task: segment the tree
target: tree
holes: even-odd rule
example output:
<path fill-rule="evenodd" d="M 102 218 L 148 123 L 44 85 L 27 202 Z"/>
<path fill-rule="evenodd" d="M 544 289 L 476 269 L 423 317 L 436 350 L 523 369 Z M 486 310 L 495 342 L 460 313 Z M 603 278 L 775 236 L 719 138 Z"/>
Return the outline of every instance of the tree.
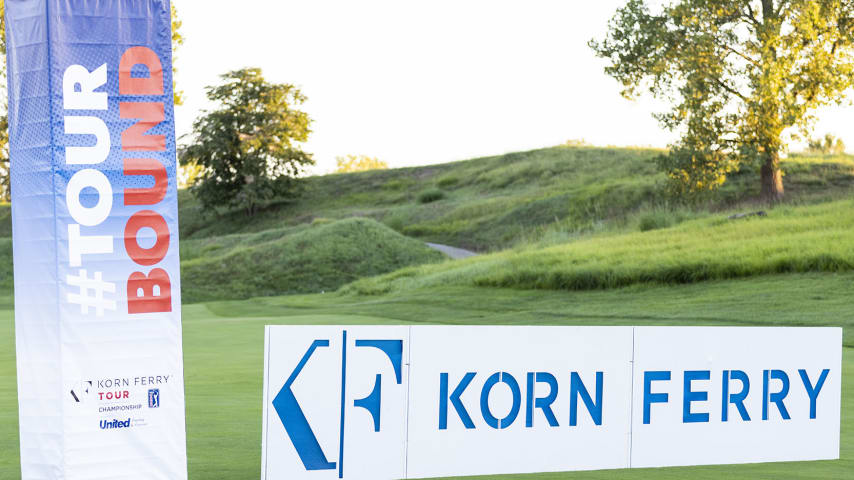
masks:
<path fill-rule="evenodd" d="M 810 139 L 808 143 L 807 152 L 815 154 L 829 154 L 840 155 L 845 153 L 845 145 L 841 138 L 838 138 L 829 133 L 822 138 L 814 139 Z"/>
<path fill-rule="evenodd" d="M 219 109 L 205 112 L 193 123 L 193 143 L 182 152 L 181 165 L 195 164 L 203 168 L 190 190 L 209 209 L 225 206 L 242 208 L 251 216 L 258 206 L 267 200 L 292 194 L 298 177 L 305 167 L 314 163 L 311 156 L 300 149 L 298 144 L 306 141 L 310 132 L 310 117 L 296 108 L 307 99 L 294 85 L 267 83 L 259 68 L 249 68 L 230 72 L 221 76 L 223 84 L 206 88 L 208 99 L 221 105 Z"/>
<path fill-rule="evenodd" d="M 179 19 L 177 10 L 174 3 L 170 3 L 171 11 L 172 37 L 171 35 L 172 51 L 173 92 L 174 102 L 176 106 L 184 105 L 183 90 L 178 90 L 176 86 L 175 78 L 177 59 L 176 54 L 179 47 L 183 45 L 185 40 L 183 36 L 180 32 L 183 22 Z"/>
<path fill-rule="evenodd" d="M 382 169 L 387 169 L 388 165 L 386 162 L 382 161 L 377 158 L 364 155 L 348 155 L 336 157 L 337 168 L 336 169 L 336 173 L 343 173 L 363 171 Z"/>
<path fill-rule="evenodd" d="M 200 165 L 193 163 L 180 165 L 177 172 L 177 184 L 178 188 L 187 188 L 192 187 L 202 174 L 203 169 Z"/>
<path fill-rule="evenodd" d="M 681 138 L 661 161 L 670 178 L 685 191 L 713 189 L 725 182 L 727 174 L 745 163 L 760 166 L 761 196 L 768 201 L 780 201 L 784 192 L 779 162 L 780 154 L 785 146 L 783 135 L 791 127 L 797 127 L 807 135 L 814 121 L 813 113 L 817 107 L 842 102 L 848 88 L 854 84 L 854 3 L 849 0 L 677 0 L 653 13 L 644 0 L 630 0 L 611 19 L 607 35 L 601 41 L 591 40 L 590 45 L 597 55 L 610 61 L 605 71 L 623 85 L 623 95 L 630 99 L 645 91 L 673 103 L 673 110 L 656 115 L 663 126 L 681 133 Z"/>
<path fill-rule="evenodd" d="M 10 167 L 8 137 L 8 105 L 7 101 L 6 60 L 5 9 L 5 2 L 0 0 L 0 97 L 2 97 L 2 115 L 0 115 L 0 201 L 11 201 Z M 173 87 L 175 86 L 174 76 L 175 64 L 174 52 L 184 43 L 184 36 L 179 32 L 182 25 L 175 6 L 171 4 L 172 41 L 173 59 Z M 183 105 L 183 92 L 173 88 L 174 94 L 175 105 Z"/>

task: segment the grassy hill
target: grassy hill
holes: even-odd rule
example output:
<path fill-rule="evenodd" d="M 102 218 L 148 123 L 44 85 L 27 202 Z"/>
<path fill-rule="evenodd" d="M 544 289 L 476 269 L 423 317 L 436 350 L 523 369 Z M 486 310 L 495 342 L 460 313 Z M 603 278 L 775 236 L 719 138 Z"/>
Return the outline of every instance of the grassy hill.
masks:
<path fill-rule="evenodd" d="M 334 218 L 361 216 L 373 218 L 406 235 L 429 241 L 448 244 L 481 251 L 500 249 L 532 236 L 543 226 L 565 221 L 578 226 L 589 225 L 594 217 L 602 215 L 617 215 L 629 205 L 654 197 L 658 176 L 651 159 L 660 152 L 648 150 L 565 148 L 552 148 L 431 166 L 331 175 L 307 178 L 302 195 L 294 202 L 273 204 L 251 219 L 245 218 L 240 212 L 226 213 L 224 222 L 209 223 L 203 220 L 182 223 L 182 238 L 194 238 L 236 231 L 259 231 L 283 225 L 293 225 L 308 222 L 317 217 Z M 184 196 L 180 218 L 198 218 L 192 214 L 200 208 L 192 199 Z"/>
<path fill-rule="evenodd" d="M 334 290 L 348 281 L 442 259 L 407 237 L 488 252 L 515 250 L 462 263 L 439 264 L 357 284 L 358 292 L 401 287 L 409 276 L 418 275 L 418 282 L 451 281 L 458 284 L 543 288 L 598 288 L 644 281 L 679 282 L 787 271 L 840 270 L 850 268 L 851 255 L 829 243 L 845 232 L 831 230 L 836 218 L 851 223 L 846 204 L 823 207 L 800 207 L 847 197 L 854 182 L 854 156 L 793 156 L 783 162 L 788 206 L 775 208 L 768 218 L 731 222 L 721 220 L 731 211 L 756 210 L 757 173 L 749 169 L 732 176 L 719 194 L 692 205 L 675 204 L 662 190 L 663 176 L 653 164 L 659 150 L 562 146 L 431 166 L 312 177 L 305 180 L 302 194 L 296 200 L 272 203 L 251 218 L 240 212 L 204 212 L 188 191 L 179 192 L 184 301 Z M 0 289 L 11 290 L 11 226 L 8 206 L 0 206 Z M 368 223 L 346 223 L 326 230 L 328 222 L 355 217 L 373 221 L 370 234 L 363 227 Z M 335 243 L 354 236 L 365 243 L 361 253 Z M 823 240 L 816 245 L 804 230 L 814 230 L 813 220 L 820 222 Z M 724 244 L 702 243 L 707 234 Z M 645 254 L 654 255 L 655 263 L 641 261 Z M 762 239 L 762 235 L 774 235 L 773 242 Z M 791 244 L 790 233 L 800 239 Z"/>
<path fill-rule="evenodd" d="M 407 236 L 482 251 L 494 251 L 555 235 L 562 236 L 613 229 L 635 228 L 642 222 L 648 227 L 665 226 L 693 216 L 698 212 L 751 208 L 758 193 L 758 174 L 750 169 L 733 175 L 718 195 L 689 209 L 674 204 L 662 191 L 663 174 L 657 170 L 653 160 L 661 151 L 649 149 L 580 147 L 555 147 L 431 166 L 320 176 L 306 179 L 302 195 L 294 201 L 274 203 L 249 219 L 242 212 L 222 212 L 214 221 L 186 191 L 180 197 L 181 239 L 196 239 L 241 232 L 257 232 L 308 223 L 317 218 L 343 218 L 355 216 L 372 218 Z M 811 203 L 845 195 L 854 183 L 854 156 L 794 156 L 783 161 L 788 203 Z"/>
<path fill-rule="evenodd" d="M 810 206 L 780 207 L 768 211 L 768 215 L 732 220 L 722 215 L 712 215 L 668 228 L 642 232 L 600 234 L 552 246 L 532 245 L 462 261 L 412 267 L 379 277 L 360 280 L 347 288 L 351 291 L 372 294 L 443 285 L 508 287 L 531 289 L 581 290 L 613 288 L 643 283 L 675 284 L 794 272 L 842 272 L 854 269 L 854 200 L 839 200 Z"/>
<path fill-rule="evenodd" d="M 440 261 L 444 258 L 442 254 L 427 247 L 421 242 L 404 236 L 370 219 L 352 218 L 332 222 L 268 231 L 257 234 L 244 234 L 185 241 L 182 246 L 181 276 L 183 301 L 192 303 L 227 298 L 235 299 L 284 294 L 331 291 L 356 279 L 377 275 L 413 265 Z"/>
<path fill-rule="evenodd" d="M 273 229 L 253 234 L 237 234 L 197 239 L 182 240 L 180 245 L 182 301 L 188 303 L 221 299 L 241 299 L 260 296 L 333 291 L 345 284 L 361 278 L 383 274 L 413 265 L 440 262 L 445 258 L 443 254 L 429 248 L 422 242 L 402 235 L 371 219 L 353 218 L 335 221 L 320 221 L 288 228 Z M 11 293 L 13 287 L 11 238 L 0 238 L 0 296 Z"/>

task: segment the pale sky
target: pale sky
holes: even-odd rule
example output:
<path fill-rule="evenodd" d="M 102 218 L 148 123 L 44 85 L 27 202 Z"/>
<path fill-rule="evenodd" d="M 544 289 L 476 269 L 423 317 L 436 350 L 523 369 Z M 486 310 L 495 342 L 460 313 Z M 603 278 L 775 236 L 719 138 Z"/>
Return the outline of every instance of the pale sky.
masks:
<path fill-rule="evenodd" d="M 217 83 L 220 73 L 244 67 L 261 67 L 268 81 L 296 84 L 309 99 L 303 107 L 313 119 L 313 133 L 304 148 L 317 159 L 316 174 L 331 171 L 338 155 L 361 154 L 378 157 L 394 167 L 437 163 L 556 145 L 571 139 L 583 139 L 597 145 L 645 145 L 665 147 L 674 137 L 661 129 L 650 114 L 667 107 L 650 99 L 629 102 L 619 95 L 619 85 L 602 71 L 605 64 L 593 55 L 586 41 L 603 35 L 608 20 L 624 0 L 575 1 L 569 0 L 439 0 L 419 1 L 397 0 L 173 0 L 183 21 L 184 46 L 177 52 L 178 86 L 185 91 L 186 104 L 176 110 L 178 136 L 189 133 L 193 120 L 203 108 L 210 108 L 202 87 Z M 816 133 L 834 133 L 854 148 L 854 106 L 823 111 Z"/>

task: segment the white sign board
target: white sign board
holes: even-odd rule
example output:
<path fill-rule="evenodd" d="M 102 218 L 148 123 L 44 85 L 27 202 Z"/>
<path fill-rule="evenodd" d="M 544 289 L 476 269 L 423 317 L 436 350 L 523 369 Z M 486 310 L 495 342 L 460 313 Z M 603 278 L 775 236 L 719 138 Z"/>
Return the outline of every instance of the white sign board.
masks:
<path fill-rule="evenodd" d="M 392 479 L 686 465 L 829 459 L 839 458 L 841 379 L 841 328 L 613 327 L 269 326 L 266 338 L 262 479 Z"/>
<path fill-rule="evenodd" d="M 834 459 L 839 458 L 841 395 L 841 328 L 730 328 L 640 327 L 635 329 L 635 366 L 632 435 L 632 467 L 644 467 Z"/>
<path fill-rule="evenodd" d="M 626 400 L 631 394 L 631 327 L 436 327 L 413 329 L 410 382 L 408 475 L 413 478 L 591 469 L 628 468 L 630 407 Z"/>

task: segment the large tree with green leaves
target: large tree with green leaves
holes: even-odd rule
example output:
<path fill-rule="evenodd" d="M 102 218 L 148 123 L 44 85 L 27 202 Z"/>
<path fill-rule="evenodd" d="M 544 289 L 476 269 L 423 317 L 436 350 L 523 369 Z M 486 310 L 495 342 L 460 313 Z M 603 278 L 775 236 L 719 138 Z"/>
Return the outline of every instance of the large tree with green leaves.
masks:
<path fill-rule="evenodd" d="M 190 190 L 210 211 L 219 207 L 243 208 L 250 216 L 267 200 L 293 195 L 297 179 L 304 167 L 314 163 L 312 157 L 300 148 L 300 144 L 308 139 L 310 122 L 309 116 L 297 108 L 307 99 L 294 85 L 267 83 L 259 68 L 247 68 L 223 74 L 221 85 L 206 88 L 208 99 L 220 105 L 218 109 L 205 112 L 194 122 L 192 144 L 182 152 L 181 165 L 196 165 L 203 168 Z"/>
<path fill-rule="evenodd" d="M 11 195 L 9 170 L 10 164 L 9 158 L 7 102 L 6 59 L 5 10 L 5 2 L 0 0 L 0 107 L 2 111 L 0 118 L 0 201 L 10 201 Z M 182 25 L 175 6 L 171 3 L 171 9 L 173 64 L 173 75 L 176 71 L 174 53 L 184 42 L 184 38 L 180 31 Z M 176 105 L 183 105 L 183 92 L 174 88 L 174 100 Z M 175 85 L 173 76 L 173 87 Z"/>
<path fill-rule="evenodd" d="M 762 198 L 769 201 L 780 201 L 784 192 L 779 160 L 785 146 L 787 132 L 808 133 L 814 121 L 815 108 L 842 102 L 854 81 L 854 0 L 675 0 L 654 10 L 643 0 L 630 0 L 613 16 L 605 39 L 591 41 L 590 45 L 597 55 L 610 61 L 605 71 L 624 86 L 623 94 L 630 99 L 646 91 L 673 104 L 672 110 L 656 115 L 664 126 L 680 133 L 681 138 L 661 161 L 673 183 L 686 192 L 713 189 L 725 182 L 727 174 L 743 164 L 755 165 L 760 170 Z"/>

